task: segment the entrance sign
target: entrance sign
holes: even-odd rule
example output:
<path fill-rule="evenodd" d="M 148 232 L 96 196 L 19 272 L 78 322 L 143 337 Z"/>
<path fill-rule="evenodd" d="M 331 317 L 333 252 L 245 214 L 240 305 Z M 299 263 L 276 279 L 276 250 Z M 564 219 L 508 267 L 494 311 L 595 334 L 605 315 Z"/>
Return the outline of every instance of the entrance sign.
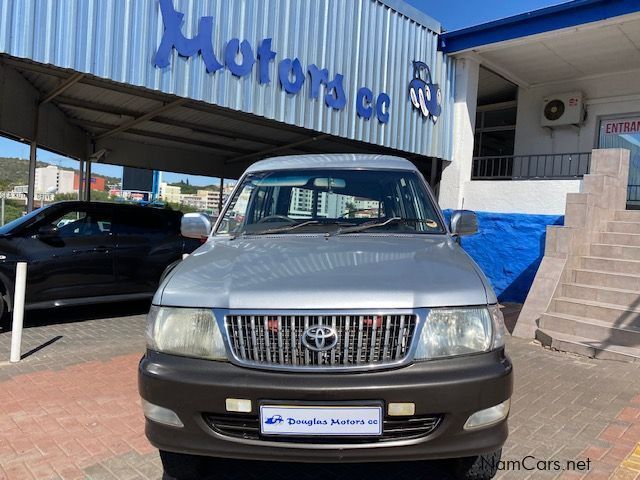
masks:
<path fill-rule="evenodd" d="M 635 134 L 640 133 L 640 117 L 632 117 L 634 118 L 629 118 L 609 120 L 603 120 L 601 123 L 601 134 L 608 135 L 631 134 Z"/>
<path fill-rule="evenodd" d="M 249 40 L 230 39 L 225 46 L 222 61 L 216 56 L 212 42 L 213 32 L 213 17 L 207 16 L 201 17 L 198 24 L 198 33 L 192 38 L 186 38 L 182 32 L 184 14 L 175 10 L 172 0 L 159 0 L 164 27 L 164 32 L 154 60 L 154 65 L 159 68 L 169 67 L 173 48 L 183 57 L 190 57 L 200 53 L 208 73 L 213 74 L 225 68 L 237 77 L 244 77 L 251 74 L 256 63 L 258 70 L 258 80 L 260 84 L 269 84 L 271 80 L 269 67 L 276 59 L 278 53 L 272 50 L 272 38 L 265 38 L 259 44 L 256 55 Z M 278 62 L 277 71 L 279 83 L 282 89 L 289 94 L 297 95 L 305 82 L 310 82 L 310 99 L 320 98 L 320 87 L 324 86 L 324 102 L 327 107 L 337 110 L 343 110 L 347 103 L 343 75 L 337 72 L 332 76 L 327 68 L 321 68 L 314 64 L 309 65 L 306 70 L 298 58 L 284 58 Z M 372 90 L 363 85 L 358 91 L 356 98 L 356 111 L 358 116 L 366 120 L 371 118 L 374 113 L 378 121 L 383 124 L 388 123 L 391 98 L 386 92 L 380 92 L 376 97 Z M 239 63 L 236 59 L 239 55 L 242 59 Z"/>

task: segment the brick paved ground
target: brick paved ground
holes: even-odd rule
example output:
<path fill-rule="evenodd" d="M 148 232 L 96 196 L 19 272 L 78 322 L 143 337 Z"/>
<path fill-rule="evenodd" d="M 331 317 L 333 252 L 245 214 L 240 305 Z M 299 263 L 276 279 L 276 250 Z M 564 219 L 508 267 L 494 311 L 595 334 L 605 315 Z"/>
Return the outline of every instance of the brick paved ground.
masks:
<path fill-rule="evenodd" d="M 26 351 L 57 340 L 28 356 L 20 365 L 0 364 L 0 478 L 15 479 L 161 479 L 162 473 L 157 454 L 144 438 L 142 417 L 136 387 L 136 367 L 144 342 L 144 315 L 122 316 L 132 308 L 130 304 L 121 311 L 100 309 L 98 314 L 114 316 L 77 322 L 93 310 L 56 313 L 54 318 L 72 319 L 67 323 L 36 326 L 49 318 L 49 314 L 30 315 L 24 337 Z M 637 365 L 593 360 L 545 350 L 529 341 L 510 338 L 508 348 L 516 369 L 516 384 L 510 423 L 511 434 L 504 451 L 505 468 L 497 478 L 640 479 L 640 377 Z M 435 463 L 398 471 L 396 466 L 289 466 L 242 463 L 242 473 L 238 472 L 238 464 L 232 462 L 216 472 L 216 478 L 368 478 L 447 479 L 447 463 Z M 549 461 L 547 469 L 573 461 L 590 459 L 590 470 L 586 472 L 561 472 L 541 469 L 513 471 L 515 462 L 527 457 L 524 467 L 545 467 L 537 461 Z M 10 337 L 4 331 L 0 336 L 0 361 L 8 358 Z M 139 314 L 147 306 L 132 306 Z"/>

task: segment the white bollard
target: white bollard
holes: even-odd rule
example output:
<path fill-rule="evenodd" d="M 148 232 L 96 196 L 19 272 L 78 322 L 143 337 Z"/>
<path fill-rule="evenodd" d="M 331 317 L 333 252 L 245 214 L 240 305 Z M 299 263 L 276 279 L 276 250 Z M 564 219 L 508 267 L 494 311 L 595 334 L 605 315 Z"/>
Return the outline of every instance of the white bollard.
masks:
<path fill-rule="evenodd" d="M 16 266 L 16 276 L 14 297 L 13 310 L 10 362 L 14 363 L 20 361 L 21 357 L 21 344 L 24 315 L 24 308 L 26 288 L 27 262 L 18 262 Z"/>

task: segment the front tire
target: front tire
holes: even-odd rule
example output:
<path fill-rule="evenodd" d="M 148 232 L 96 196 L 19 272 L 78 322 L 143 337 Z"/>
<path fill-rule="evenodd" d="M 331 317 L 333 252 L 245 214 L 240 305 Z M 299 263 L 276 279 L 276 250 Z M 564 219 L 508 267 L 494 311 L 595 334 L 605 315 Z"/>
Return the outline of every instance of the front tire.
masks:
<path fill-rule="evenodd" d="M 182 454 L 160 450 L 159 453 L 163 467 L 164 473 L 174 480 L 201 480 L 206 474 L 207 458 L 199 456 L 186 454 Z"/>
<path fill-rule="evenodd" d="M 501 457 L 501 449 L 493 452 L 472 457 L 459 458 L 455 460 L 455 478 L 459 480 L 490 480 L 496 475 Z"/>

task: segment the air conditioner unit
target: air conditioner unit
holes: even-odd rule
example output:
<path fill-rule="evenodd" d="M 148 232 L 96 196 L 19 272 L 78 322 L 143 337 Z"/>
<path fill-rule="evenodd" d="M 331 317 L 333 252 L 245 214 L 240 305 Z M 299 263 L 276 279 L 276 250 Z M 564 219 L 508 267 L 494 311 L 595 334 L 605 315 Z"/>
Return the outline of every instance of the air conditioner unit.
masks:
<path fill-rule="evenodd" d="M 549 96 L 544 98 L 542 107 L 541 124 L 544 127 L 553 127 L 565 125 L 578 125 L 582 123 L 584 119 L 584 111 L 583 96 L 582 92 L 570 92 Z"/>

